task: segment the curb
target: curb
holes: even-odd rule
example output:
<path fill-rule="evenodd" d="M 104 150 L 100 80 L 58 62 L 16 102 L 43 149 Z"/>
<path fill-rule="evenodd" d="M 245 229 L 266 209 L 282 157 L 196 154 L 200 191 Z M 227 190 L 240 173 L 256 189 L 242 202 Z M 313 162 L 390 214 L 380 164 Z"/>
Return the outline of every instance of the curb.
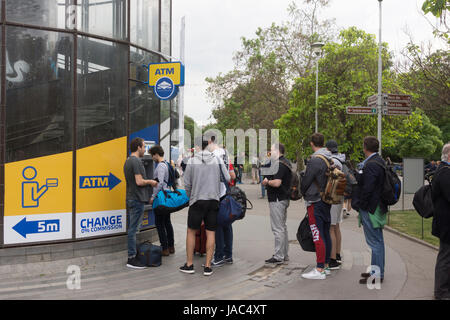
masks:
<path fill-rule="evenodd" d="M 392 233 L 407 239 L 417 243 L 428 247 L 437 251 L 439 251 L 439 247 L 433 245 L 425 241 L 416 238 L 401 232 L 393 228 L 386 225 L 385 224 L 384 229 Z"/>

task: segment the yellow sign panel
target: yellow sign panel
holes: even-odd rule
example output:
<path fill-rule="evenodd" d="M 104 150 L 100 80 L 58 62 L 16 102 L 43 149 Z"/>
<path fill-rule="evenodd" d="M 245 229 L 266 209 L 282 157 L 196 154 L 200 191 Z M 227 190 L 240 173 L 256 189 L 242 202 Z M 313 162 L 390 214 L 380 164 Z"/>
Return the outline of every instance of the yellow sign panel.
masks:
<path fill-rule="evenodd" d="M 180 62 L 172 62 L 170 63 L 163 63 L 149 64 L 148 68 L 149 70 L 149 83 L 148 85 L 152 87 L 156 86 L 157 81 L 162 78 L 168 78 L 172 81 L 175 86 L 184 86 L 184 68 Z"/>
<path fill-rule="evenodd" d="M 126 159 L 127 141 L 127 137 L 124 137 L 77 150 L 77 179 L 76 202 L 76 209 L 77 213 L 98 212 L 125 209 L 126 182 L 123 171 L 123 167 Z"/>
<path fill-rule="evenodd" d="M 65 153 L 10 163 L 5 164 L 5 216 L 14 216 L 43 214 L 66 213 L 72 211 L 72 152 Z"/>

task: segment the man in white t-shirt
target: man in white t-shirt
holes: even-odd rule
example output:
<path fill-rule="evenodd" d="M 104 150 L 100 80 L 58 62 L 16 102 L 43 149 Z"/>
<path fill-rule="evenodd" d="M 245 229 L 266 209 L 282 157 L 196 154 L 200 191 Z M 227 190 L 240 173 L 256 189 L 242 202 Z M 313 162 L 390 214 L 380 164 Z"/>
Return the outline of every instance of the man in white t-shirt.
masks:
<path fill-rule="evenodd" d="M 218 225 L 216 230 L 215 237 L 215 252 L 213 261 L 211 263 L 211 267 L 217 267 L 222 266 L 227 263 L 228 264 L 233 264 L 232 253 L 233 235 L 232 224 L 226 226 L 222 226 Z M 214 135 L 209 135 L 208 138 L 209 146 L 209 150 L 216 156 L 222 159 L 228 167 L 229 173 L 232 181 L 237 178 L 233 169 L 226 150 L 218 146 Z M 227 188 L 226 187 L 225 183 L 221 183 L 220 190 L 220 196 L 221 200 L 225 197 Z"/>

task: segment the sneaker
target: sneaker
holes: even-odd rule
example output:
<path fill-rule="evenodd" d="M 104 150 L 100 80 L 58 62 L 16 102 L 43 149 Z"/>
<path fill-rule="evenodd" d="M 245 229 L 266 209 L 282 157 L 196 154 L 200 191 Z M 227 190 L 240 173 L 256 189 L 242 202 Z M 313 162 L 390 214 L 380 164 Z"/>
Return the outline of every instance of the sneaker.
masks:
<path fill-rule="evenodd" d="M 289 257 L 285 257 L 283 260 L 283 264 L 286 265 L 288 264 L 290 260 L 289 261 Z"/>
<path fill-rule="evenodd" d="M 219 267 L 225 265 L 225 261 L 223 260 L 217 261 L 216 262 L 214 258 L 211 262 L 211 267 Z"/>
<path fill-rule="evenodd" d="M 194 267 L 192 263 L 192 265 L 188 267 L 186 262 L 184 265 L 185 266 L 180 267 L 179 270 L 184 273 L 192 274 L 195 273 Z"/>
<path fill-rule="evenodd" d="M 134 257 L 135 258 L 129 258 L 126 266 L 130 268 L 137 269 L 145 269 L 146 267 L 145 265 L 141 263 L 138 259 Z"/>
<path fill-rule="evenodd" d="M 316 280 L 322 280 L 326 279 L 326 272 L 324 271 L 320 272 L 317 268 L 313 268 L 310 272 L 302 274 L 302 277 L 306 279 Z"/>
<path fill-rule="evenodd" d="M 336 261 L 337 260 L 331 259 L 330 258 L 329 268 L 332 270 L 338 270 L 340 269 L 340 265 L 342 265 Z"/>
<path fill-rule="evenodd" d="M 331 271 L 329 267 L 328 267 L 324 268 L 324 270 L 326 275 L 330 275 L 331 273 Z"/>
<path fill-rule="evenodd" d="M 340 254 L 336 254 L 336 261 L 340 263 L 342 262 L 342 258 L 341 258 Z"/>
<path fill-rule="evenodd" d="M 233 264 L 233 259 L 231 258 L 225 258 L 224 260 L 226 264 Z"/>
<path fill-rule="evenodd" d="M 213 274 L 213 272 L 212 268 L 206 267 L 204 267 L 204 273 L 202 273 L 206 276 L 209 276 Z"/>
<path fill-rule="evenodd" d="M 280 265 L 284 263 L 284 261 L 278 260 L 273 257 L 267 260 L 265 260 L 266 265 L 267 264 L 274 265 Z"/>

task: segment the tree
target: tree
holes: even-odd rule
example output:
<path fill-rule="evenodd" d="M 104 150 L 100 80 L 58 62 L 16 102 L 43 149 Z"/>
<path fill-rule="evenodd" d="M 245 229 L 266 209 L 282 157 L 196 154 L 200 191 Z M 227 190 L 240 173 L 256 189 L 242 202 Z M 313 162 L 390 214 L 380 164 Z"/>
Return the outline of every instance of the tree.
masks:
<path fill-rule="evenodd" d="M 288 110 L 289 94 L 294 83 L 293 79 L 304 76 L 311 71 L 313 60 L 311 48 L 312 43 L 319 40 L 327 41 L 333 37 L 332 26 L 332 21 L 319 22 L 317 18 L 320 9 L 328 4 L 329 0 L 306 0 L 300 9 L 294 2 L 289 7 L 290 21 L 278 25 L 274 23 L 266 29 L 258 28 L 255 38 L 251 39 L 242 38 L 242 49 L 234 55 L 235 68 L 224 75 L 220 74 L 216 77 L 205 79 L 209 84 L 207 91 L 209 98 L 214 105 L 213 116 L 221 126 L 227 125 L 227 128 L 240 128 L 245 130 L 249 128 L 260 129 L 270 129 L 275 128 L 273 122 Z M 239 115 L 233 114 L 238 107 Z"/>
<path fill-rule="evenodd" d="M 398 141 L 396 145 L 400 157 L 421 157 L 429 160 L 437 153 L 441 151 L 443 144 L 441 137 L 441 132 L 439 128 L 432 124 L 430 120 L 421 109 L 417 108 L 411 115 L 402 121 L 402 129 L 398 131 Z"/>
<path fill-rule="evenodd" d="M 366 135 L 376 135 L 377 125 L 377 120 L 375 116 L 367 115 L 350 115 L 346 113 L 346 106 L 362 106 L 367 105 L 367 98 L 377 92 L 377 59 L 378 45 L 375 40 L 376 37 L 354 27 L 341 31 L 338 42 L 329 42 L 323 48 L 324 56 L 319 62 L 319 132 L 325 135 L 326 139 L 334 139 L 338 142 L 340 151 L 349 155 L 354 160 L 362 160 L 362 141 Z M 289 156 L 297 158 L 299 163 L 311 152 L 309 145 L 309 138 L 314 131 L 315 91 L 315 75 L 311 73 L 306 77 L 297 79 L 289 103 L 290 109 L 279 120 L 275 121 L 276 127 L 280 129 L 280 141 L 286 144 Z M 386 42 L 382 48 L 383 71 L 383 84 L 384 92 L 397 92 L 402 89 L 396 83 L 395 76 L 390 69 L 392 65 L 391 56 L 388 51 Z M 383 147 L 394 145 L 393 133 L 400 122 L 399 117 L 383 117 Z"/>

